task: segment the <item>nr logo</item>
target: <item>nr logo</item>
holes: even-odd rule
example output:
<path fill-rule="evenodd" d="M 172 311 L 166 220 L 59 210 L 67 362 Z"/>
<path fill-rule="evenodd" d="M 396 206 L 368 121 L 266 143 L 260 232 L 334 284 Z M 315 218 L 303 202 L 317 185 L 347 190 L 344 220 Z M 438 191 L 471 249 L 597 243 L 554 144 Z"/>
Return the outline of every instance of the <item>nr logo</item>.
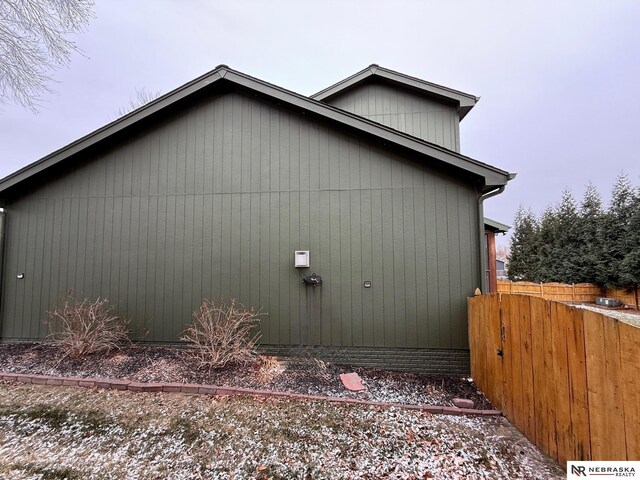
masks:
<path fill-rule="evenodd" d="M 580 476 L 587 476 L 586 470 L 586 466 L 581 466 L 571 465 L 571 472 L 573 475 Z"/>

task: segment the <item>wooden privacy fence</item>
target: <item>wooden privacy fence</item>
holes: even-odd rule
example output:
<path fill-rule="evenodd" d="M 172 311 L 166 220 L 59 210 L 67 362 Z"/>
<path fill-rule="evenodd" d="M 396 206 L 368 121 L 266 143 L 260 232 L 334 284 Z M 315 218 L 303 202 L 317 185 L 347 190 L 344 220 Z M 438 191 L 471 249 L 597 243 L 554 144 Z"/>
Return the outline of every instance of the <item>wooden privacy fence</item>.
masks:
<path fill-rule="evenodd" d="M 640 293 L 637 288 L 629 290 L 621 289 L 602 288 L 596 284 L 586 283 L 575 284 L 553 283 L 513 282 L 506 280 L 498 280 L 497 285 L 497 293 L 521 294 L 540 297 L 550 300 L 569 302 L 594 302 L 596 298 L 601 296 L 614 298 L 619 300 L 628 305 L 638 308 L 640 307 L 639 299 Z"/>
<path fill-rule="evenodd" d="M 497 408 L 530 440 L 566 468 L 566 460 L 640 460 L 640 329 L 595 312 L 568 306 L 561 303 L 523 295 L 493 294 L 469 298 L 469 331 L 472 377 L 477 385 Z"/>
<path fill-rule="evenodd" d="M 614 298 L 619 300 L 625 304 L 632 306 L 636 308 L 640 308 L 640 293 L 639 289 L 632 290 L 616 289 L 612 289 L 606 288 L 603 296 Z"/>
<path fill-rule="evenodd" d="M 596 297 L 603 296 L 603 289 L 597 285 L 588 283 L 576 284 L 550 283 L 514 282 L 499 280 L 497 286 L 498 293 L 520 294 L 541 297 L 549 300 L 579 302 L 594 302 Z"/>

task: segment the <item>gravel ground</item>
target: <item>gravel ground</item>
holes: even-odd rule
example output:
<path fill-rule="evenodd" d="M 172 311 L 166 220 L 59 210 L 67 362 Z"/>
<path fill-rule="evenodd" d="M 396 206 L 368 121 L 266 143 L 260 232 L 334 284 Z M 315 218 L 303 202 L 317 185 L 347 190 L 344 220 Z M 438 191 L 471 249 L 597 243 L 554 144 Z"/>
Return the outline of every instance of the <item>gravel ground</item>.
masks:
<path fill-rule="evenodd" d="M 608 308 L 604 308 L 593 305 L 579 304 L 573 304 L 572 306 L 579 308 L 591 310 L 617 319 L 621 321 L 635 326 L 640 327 L 640 311 L 636 310 L 612 309 Z"/>
<path fill-rule="evenodd" d="M 223 386 L 232 386 L 319 395 L 357 398 L 382 402 L 452 406 L 452 398 L 466 398 L 473 401 L 476 409 L 493 409 L 492 405 L 477 389 L 470 379 L 424 375 L 328 364 L 313 358 L 300 358 L 292 360 L 263 357 L 253 365 L 246 367 L 231 367 L 214 371 L 197 368 L 187 350 L 155 347 L 133 347 L 105 354 L 90 355 L 74 359 L 64 358 L 58 348 L 48 344 L 2 344 L 0 348 L 0 371 L 48 375 L 122 379 L 143 382 L 168 382 L 199 383 Z M 360 392 L 352 392 L 345 389 L 339 378 L 340 373 L 357 372 L 368 390 Z"/>
<path fill-rule="evenodd" d="M 461 417 L 428 414 L 397 409 L 268 398 L 191 396 L 180 394 L 156 394 L 17 384 L 0 382 L 0 478 L 16 480 L 55 479 L 201 479 L 410 479 L 565 479 L 561 469 L 537 450 L 503 418 Z"/>

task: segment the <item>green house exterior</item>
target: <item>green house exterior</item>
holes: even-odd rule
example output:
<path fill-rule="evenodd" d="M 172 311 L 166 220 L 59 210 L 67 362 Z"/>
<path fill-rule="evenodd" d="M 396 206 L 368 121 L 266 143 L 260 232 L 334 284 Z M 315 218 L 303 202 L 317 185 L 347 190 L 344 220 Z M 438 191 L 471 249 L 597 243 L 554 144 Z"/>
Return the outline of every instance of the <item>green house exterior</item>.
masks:
<path fill-rule="evenodd" d="M 41 339 L 46 336 L 45 313 L 71 288 L 77 297 L 108 297 L 121 314 L 131 319 L 144 342 L 175 343 L 203 298 L 232 297 L 268 312 L 261 326 L 263 349 L 280 354 L 305 352 L 330 360 L 440 373 L 467 373 L 468 367 L 466 300 L 484 280 L 482 198 L 500 192 L 514 175 L 459 154 L 459 121 L 475 103 L 475 97 L 373 66 L 311 97 L 301 96 L 220 65 L 213 71 L 7 177 L 0 181 L 0 290 L 0 334 L 3 342 Z M 294 251 L 309 251 L 310 268 L 294 267 Z M 314 272 L 322 276 L 322 286 L 306 286 L 301 278 Z"/>

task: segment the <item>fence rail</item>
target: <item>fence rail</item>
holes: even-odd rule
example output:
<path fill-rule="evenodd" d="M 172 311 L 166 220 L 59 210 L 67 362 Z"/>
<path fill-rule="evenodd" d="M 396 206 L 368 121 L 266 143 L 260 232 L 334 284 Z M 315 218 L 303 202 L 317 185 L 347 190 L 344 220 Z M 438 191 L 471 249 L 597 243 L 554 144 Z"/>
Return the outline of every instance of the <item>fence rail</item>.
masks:
<path fill-rule="evenodd" d="M 565 467 L 567 460 L 638 460 L 640 456 L 640 329 L 602 314 L 527 295 L 492 294 L 469 298 L 469 330 L 472 376 L 477 385 L 497 408 L 501 409 L 506 417 L 535 444 Z"/>
<path fill-rule="evenodd" d="M 519 294 L 540 297 L 549 300 L 568 302 L 594 302 L 596 297 L 609 297 L 618 299 L 624 303 L 635 308 L 640 308 L 639 298 L 640 296 L 638 289 L 633 290 L 615 289 L 604 289 L 597 285 L 589 283 L 572 284 L 552 283 L 514 282 L 506 280 L 498 280 L 497 285 L 497 293 Z"/>
<path fill-rule="evenodd" d="M 614 298 L 619 300 L 623 302 L 624 304 L 635 307 L 636 309 L 640 308 L 640 289 L 634 289 L 636 290 L 613 289 L 605 289 L 604 296 Z"/>

